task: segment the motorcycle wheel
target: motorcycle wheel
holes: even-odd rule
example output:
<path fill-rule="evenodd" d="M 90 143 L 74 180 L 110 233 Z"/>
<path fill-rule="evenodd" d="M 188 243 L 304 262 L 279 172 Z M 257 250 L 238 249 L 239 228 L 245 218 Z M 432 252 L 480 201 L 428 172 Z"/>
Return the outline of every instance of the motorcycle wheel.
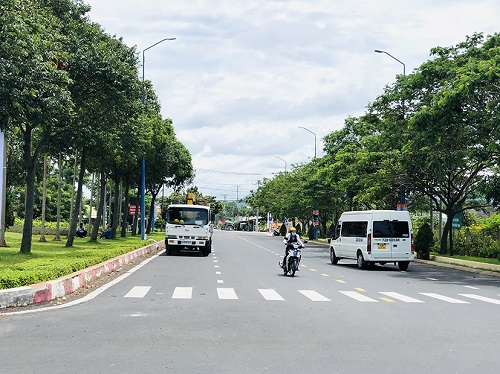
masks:
<path fill-rule="evenodd" d="M 295 260 L 293 260 L 290 266 L 291 270 L 290 268 L 290 274 L 293 278 L 297 269 L 297 261 Z"/>

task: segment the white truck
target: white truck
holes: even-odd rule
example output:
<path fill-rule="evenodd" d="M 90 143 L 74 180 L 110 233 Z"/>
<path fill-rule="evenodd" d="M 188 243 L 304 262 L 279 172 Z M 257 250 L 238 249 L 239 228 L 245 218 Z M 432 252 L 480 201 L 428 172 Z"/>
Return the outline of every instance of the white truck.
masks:
<path fill-rule="evenodd" d="M 168 207 L 166 217 L 166 234 L 165 239 L 166 255 L 171 255 L 174 253 L 182 251 L 196 251 L 200 252 L 202 256 L 207 256 L 211 253 L 214 217 L 211 213 L 209 206 L 188 204 L 173 204 Z"/>

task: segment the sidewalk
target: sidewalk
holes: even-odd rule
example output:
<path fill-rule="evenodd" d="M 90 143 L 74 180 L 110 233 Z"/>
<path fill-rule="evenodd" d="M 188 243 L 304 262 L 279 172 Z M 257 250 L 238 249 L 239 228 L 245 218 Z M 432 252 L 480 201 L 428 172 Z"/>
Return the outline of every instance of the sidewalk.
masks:
<path fill-rule="evenodd" d="M 136 260 L 161 251 L 164 247 L 164 240 L 119 256 L 91 267 L 54 280 L 28 286 L 0 290 L 0 310 L 10 307 L 16 307 L 51 301 L 58 298 L 64 297 L 84 287 L 92 281 L 98 278 L 111 273 Z"/>

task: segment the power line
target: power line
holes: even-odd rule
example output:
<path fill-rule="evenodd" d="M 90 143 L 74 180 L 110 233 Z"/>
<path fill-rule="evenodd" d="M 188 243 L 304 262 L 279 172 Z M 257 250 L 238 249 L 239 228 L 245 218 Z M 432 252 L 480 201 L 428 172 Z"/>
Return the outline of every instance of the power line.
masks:
<path fill-rule="evenodd" d="M 207 169 L 200 168 L 196 168 L 196 171 L 200 171 L 210 173 L 224 174 L 241 175 L 256 176 L 271 175 L 274 173 L 244 173 L 238 172 L 222 171 Z"/>

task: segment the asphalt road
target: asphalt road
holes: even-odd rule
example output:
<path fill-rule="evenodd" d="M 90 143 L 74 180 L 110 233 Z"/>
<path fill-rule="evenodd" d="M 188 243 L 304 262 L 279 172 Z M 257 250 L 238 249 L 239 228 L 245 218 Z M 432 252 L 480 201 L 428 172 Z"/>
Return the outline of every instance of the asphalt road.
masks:
<path fill-rule="evenodd" d="M 278 264 L 285 250 L 280 238 L 253 233 L 215 231 L 213 252 L 208 258 L 186 253 L 174 256 L 157 256 L 71 306 L 36 310 L 26 314 L 0 315 L 0 372 L 13 373 L 307 373 L 494 373 L 500 366 L 500 354 L 498 316 L 500 312 L 500 279 L 459 270 L 412 263 L 406 273 L 391 264 L 368 270 L 358 270 L 354 261 L 341 261 L 335 266 L 329 263 L 328 247 L 306 243 L 300 270 L 294 278 L 283 276 Z"/>

